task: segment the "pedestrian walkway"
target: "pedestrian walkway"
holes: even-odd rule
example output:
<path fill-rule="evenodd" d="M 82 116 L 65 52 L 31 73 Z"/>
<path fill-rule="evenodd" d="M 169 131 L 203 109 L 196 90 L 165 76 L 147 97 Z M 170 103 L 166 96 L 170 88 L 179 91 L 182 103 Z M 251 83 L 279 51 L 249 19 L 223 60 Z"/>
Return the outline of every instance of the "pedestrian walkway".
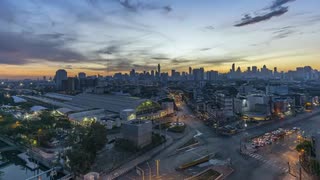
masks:
<path fill-rule="evenodd" d="M 250 157 L 255 159 L 267 165 L 268 166 L 278 170 L 282 172 L 286 173 L 288 172 L 288 168 L 286 167 L 281 166 L 278 162 L 270 160 L 268 160 L 259 154 L 247 152 L 243 152 L 243 154 L 250 156 Z"/>

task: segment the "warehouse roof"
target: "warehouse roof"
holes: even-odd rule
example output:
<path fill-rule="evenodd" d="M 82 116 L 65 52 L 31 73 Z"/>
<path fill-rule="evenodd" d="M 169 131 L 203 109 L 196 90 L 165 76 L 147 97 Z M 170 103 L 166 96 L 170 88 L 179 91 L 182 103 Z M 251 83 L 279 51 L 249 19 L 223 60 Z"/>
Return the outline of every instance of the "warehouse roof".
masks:
<path fill-rule="evenodd" d="M 87 94 L 83 93 L 75 96 L 74 97 L 71 102 L 72 104 L 76 104 L 93 108 L 101 108 L 106 110 L 112 112 L 120 113 L 122 110 L 129 109 L 135 109 L 140 105 L 145 102 L 151 101 L 150 100 L 138 98 L 136 97 L 127 96 L 115 95 L 103 95 Z"/>

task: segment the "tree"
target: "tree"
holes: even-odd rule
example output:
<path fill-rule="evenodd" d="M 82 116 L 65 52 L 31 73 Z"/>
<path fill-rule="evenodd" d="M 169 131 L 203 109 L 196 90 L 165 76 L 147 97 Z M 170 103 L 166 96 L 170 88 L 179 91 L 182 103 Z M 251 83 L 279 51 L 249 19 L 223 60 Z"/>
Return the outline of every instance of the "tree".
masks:
<path fill-rule="evenodd" d="M 81 174 L 85 173 L 90 170 L 91 165 L 93 162 L 95 158 L 92 154 L 88 153 L 84 150 L 80 148 L 73 148 L 73 149 L 68 151 L 67 154 L 67 158 L 69 159 L 69 163 L 68 164 L 72 171 L 73 172 L 76 174 Z"/>
<path fill-rule="evenodd" d="M 73 131 L 72 135 L 69 138 L 69 142 L 72 146 L 72 150 L 67 151 L 67 156 L 70 161 L 69 165 L 71 169 L 74 173 L 83 173 L 87 172 L 90 168 L 95 159 L 97 152 L 105 146 L 107 142 L 107 130 L 104 126 L 97 122 L 92 122 L 88 127 L 82 126 L 76 126 Z"/>
<path fill-rule="evenodd" d="M 107 132 L 106 127 L 97 122 L 94 122 L 90 125 L 89 130 L 89 131 L 86 136 L 84 136 L 82 144 L 82 146 L 85 150 L 94 154 L 96 154 L 96 152 L 100 150 L 106 145 L 107 141 Z"/>
<path fill-rule="evenodd" d="M 299 152 L 303 152 L 310 153 L 311 156 L 313 154 L 313 150 L 311 141 L 305 140 L 296 146 L 296 150 Z"/>

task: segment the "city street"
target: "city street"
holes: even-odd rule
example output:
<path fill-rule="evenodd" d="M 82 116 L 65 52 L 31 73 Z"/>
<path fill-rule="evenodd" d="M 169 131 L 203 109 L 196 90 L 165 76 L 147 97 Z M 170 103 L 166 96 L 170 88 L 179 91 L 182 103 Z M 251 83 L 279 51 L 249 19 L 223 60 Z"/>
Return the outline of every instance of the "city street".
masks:
<path fill-rule="evenodd" d="M 301 114 L 294 118 L 280 121 L 254 128 L 230 137 L 224 137 L 216 135 L 213 129 L 205 125 L 201 121 L 196 119 L 191 111 L 186 105 L 182 105 L 179 115 L 185 115 L 185 118 L 180 118 L 180 120 L 188 125 L 191 130 L 189 133 L 195 134 L 200 132 L 201 134 L 198 138 L 202 144 L 186 152 L 172 155 L 175 151 L 175 147 L 170 147 L 149 161 L 149 167 L 147 163 L 138 166 L 144 170 L 146 178 L 149 178 L 149 173 L 151 169 L 152 177 L 156 177 L 156 165 L 155 160 L 160 159 L 160 164 L 159 171 L 161 179 L 182 179 L 187 177 L 186 175 L 174 169 L 180 165 L 191 160 L 196 159 L 207 153 L 215 153 L 222 159 L 226 159 L 231 158 L 232 166 L 235 171 L 228 179 L 272 179 L 282 177 L 286 175 L 283 168 L 280 168 L 269 163 L 266 163 L 269 158 L 275 157 L 282 152 L 281 148 L 274 150 L 265 156 L 266 161 L 259 161 L 261 160 L 248 156 L 239 154 L 240 139 L 246 136 L 254 136 L 262 134 L 281 127 L 292 127 L 297 126 L 306 131 L 316 129 L 315 125 L 319 127 L 316 122 L 320 120 L 320 116 L 318 111 L 314 111 L 313 113 Z M 133 170 L 118 179 L 142 179 L 137 174 L 135 170 Z M 289 157 L 293 155 L 287 154 L 283 155 L 283 157 Z M 293 146 L 291 144 L 290 149 L 292 150 Z"/>

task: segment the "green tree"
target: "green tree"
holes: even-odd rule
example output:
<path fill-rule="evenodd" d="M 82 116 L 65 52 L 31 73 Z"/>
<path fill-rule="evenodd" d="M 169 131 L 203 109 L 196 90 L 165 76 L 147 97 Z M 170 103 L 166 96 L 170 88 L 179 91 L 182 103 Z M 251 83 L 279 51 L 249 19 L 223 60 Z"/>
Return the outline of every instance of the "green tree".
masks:
<path fill-rule="evenodd" d="M 81 174 L 83 174 L 90 170 L 91 165 L 93 162 L 95 157 L 91 154 L 80 148 L 73 148 L 73 149 L 68 151 L 67 154 L 67 156 L 69 160 L 69 164 L 68 164 L 71 169 L 76 175 Z"/>
<path fill-rule="evenodd" d="M 310 153 L 310 155 L 313 151 L 312 145 L 311 141 L 305 140 L 296 146 L 296 150 L 299 152 L 303 152 Z"/>
<path fill-rule="evenodd" d="M 90 168 L 95 159 L 97 152 L 105 146 L 107 142 L 107 131 L 104 125 L 94 121 L 91 125 L 87 126 L 76 126 L 73 130 L 72 134 L 69 138 L 69 145 L 72 145 L 72 150 L 68 151 L 67 156 L 70 161 L 69 165 L 74 173 L 83 173 L 87 172 Z"/>

